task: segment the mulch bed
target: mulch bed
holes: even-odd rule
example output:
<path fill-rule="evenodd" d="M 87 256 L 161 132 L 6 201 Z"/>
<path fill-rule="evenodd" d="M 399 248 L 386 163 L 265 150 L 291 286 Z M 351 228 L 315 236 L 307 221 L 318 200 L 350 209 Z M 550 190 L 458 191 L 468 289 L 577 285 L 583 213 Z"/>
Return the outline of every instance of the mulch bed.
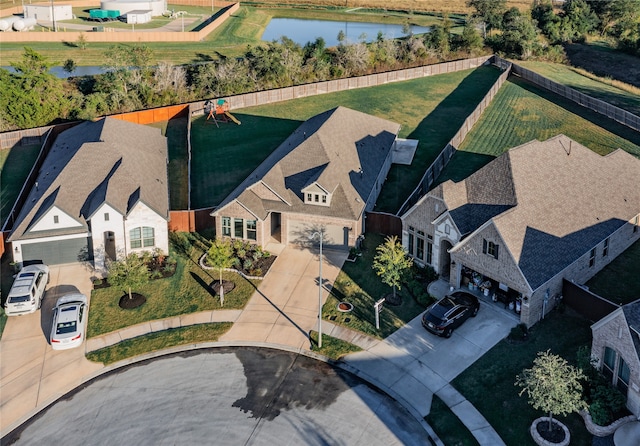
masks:
<path fill-rule="evenodd" d="M 120 308 L 125 309 L 134 309 L 139 307 L 143 305 L 146 301 L 146 297 L 138 293 L 133 292 L 131 295 L 132 296 L 130 299 L 128 294 L 123 295 L 119 300 L 119 304 Z"/>
<path fill-rule="evenodd" d="M 276 260 L 277 256 L 273 255 L 266 258 L 262 258 L 255 262 L 253 264 L 250 270 L 246 270 L 240 265 L 234 266 L 233 268 L 248 276 L 257 276 L 264 277 L 269 270 L 271 266 Z M 254 274 L 259 269 L 262 274 Z"/>
<path fill-rule="evenodd" d="M 392 292 L 391 294 L 387 294 L 384 298 L 385 300 L 385 304 L 387 304 L 393 306 L 398 306 L 402 304 L 402 298 L 400 294 L 396 292 L 395 298 Z"/>
<path fill-rule="evenodd" d="M 541 437 L 546 440 L 552 443 L 559 443 L 564 440 L 565 436 L 564 430 L 558 425 L 554 422 L 551 423 L 551 431 L 547 430 L 549 425 L 548 421 L 544 421 L 537 424 L 536 428 Z"/>
<path fill-rule="evenodd" d="M 236 286 L 234 282 L 233 281 L 223 280 L 222 283 L 225 295 L 232 291 L 235 287 Z M 210 287 L 215 291 L 216 295 L 220 295 L 220 281 L 218 280 L 214 280 L 210 285 Z"/>

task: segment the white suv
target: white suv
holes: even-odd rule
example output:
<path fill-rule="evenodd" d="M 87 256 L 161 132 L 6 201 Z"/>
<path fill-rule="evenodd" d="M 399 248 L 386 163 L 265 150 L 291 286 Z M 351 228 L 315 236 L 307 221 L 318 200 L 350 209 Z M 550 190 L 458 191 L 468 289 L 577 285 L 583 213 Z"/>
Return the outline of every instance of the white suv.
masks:
<path fill-rule="evenodd" d="M 5 305 L 5 312 L 7 316 L 13 316 L 27 314 L 35 312 L 41 305 L 47 283 L 49 282 L 49 270 L 48 266 L 41 264 L 35 264 L 24 267 L 18 274 L 9 292 Z"/>

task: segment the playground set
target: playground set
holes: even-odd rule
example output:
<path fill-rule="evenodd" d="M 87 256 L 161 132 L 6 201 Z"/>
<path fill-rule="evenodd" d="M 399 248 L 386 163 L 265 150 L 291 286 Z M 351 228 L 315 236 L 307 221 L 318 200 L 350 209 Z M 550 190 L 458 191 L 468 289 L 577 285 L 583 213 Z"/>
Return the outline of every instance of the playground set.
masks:
<path fill-rule="evenodd" d="M 219 99 L 214 103 L 210 101 L 205 102 L 204 107 L 205 113 L 207 113 L 206 121 L 211 117 L 218 128 L 218 121 L 225 122 L 225 123 L 231 121 L 239 125 L 242 123 L 234 116 L 229 111 L 230 107 L 227 101 L 223 99 Z"/>

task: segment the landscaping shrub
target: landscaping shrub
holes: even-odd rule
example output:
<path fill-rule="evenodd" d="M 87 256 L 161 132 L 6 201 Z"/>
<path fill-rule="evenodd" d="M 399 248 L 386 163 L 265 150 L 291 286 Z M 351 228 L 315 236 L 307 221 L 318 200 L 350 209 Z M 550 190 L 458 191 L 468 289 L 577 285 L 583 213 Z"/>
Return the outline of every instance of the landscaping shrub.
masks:
<path fill-rule="evenodd" d="M 516 326 L 512 328 L 508 337 L 510 340 L 517 341 L 523 341 L 527 339 L 528 335 L 528 329 L 526 324 L 522 323 L 521 323 Z"/>

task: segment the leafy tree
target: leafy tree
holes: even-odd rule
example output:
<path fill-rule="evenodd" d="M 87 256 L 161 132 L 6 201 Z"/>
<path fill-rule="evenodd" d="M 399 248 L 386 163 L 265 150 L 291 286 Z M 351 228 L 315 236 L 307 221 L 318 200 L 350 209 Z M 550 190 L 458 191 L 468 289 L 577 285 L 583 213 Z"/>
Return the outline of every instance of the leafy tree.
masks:
<path fill-rule="evenodd" d="M 377 275 L 381 277 L 383 283 L 387 284 L 393 288 L 393 296 L 396 297 L 396 288 L 401 289 L 401 280 L 404 272 L 412 266 L 413 262 L 411 258 L 407 256 L 403 246 L 398 240 L 397 236 L 386 238 L 384 243 L 380 245 L 376 248 L 377 253 L 374 258 L 373 267 Z"/>
<path fill-rule="evenodd" d="M 64 71 L 70 74 L 74 72 L 76 70 L 77 66 L 76 62 L 72 59 L 68 59 L 64 62 L 63 67 Z"/>
<path fill-rule="evenodd" d="M 75 45 L 82 50 L 84 50 L 87 48 L 88 44 L 84 33 L 82 32 L 81 32 L 76 40 Z"/>
<path fill-rule="evenodd" d="M 222 273 L 225 268 L 229 268 L 234 265 L 233 248 L 230 241 L 223 239 L 216 239 L 207 252 L 207 260 L 209 265 L 219 270 L 220 280 L 220 305 L 224 306 L 224 291 Z"/>
<path fill-rule="evenodd" d="M 506 0 L 467 0 L 467 6 L 472 7 L 476 10 L 475 16 L 480 18 L 489 25 L 490 29 L 501 27 L 502 17 L 506 9 Z"/>
<path fill-rule="evenodd" d="M 123 259 L 123 260 L 112 262 L 109 267 L 107 280 L 110 285 L 120 289 L 124 292 L 128 293 L 130 299 L 132 299 L 132 289 L 141 287 L 149 281 L 150 276 L 150 272 L 147 266 L 141 258 L 135 252 Z"/>
<path fill-rule="evenodd" d="M 462 33 L 460 36 L 455 36 L 452 43 L 454 47 L 453 49 L 457 51 L 459 50 L 466 51 L 472 54 L 480 51 L 483 47 L 484 43 L 482 38 L 478 32 L 474 23 L 469 22 L 466 23 Z"/>
<path fill-rule="evenodd" d="M 531 19 L 523 14 L 516 8 L 511 8 L 504 14 L 502 34 L 495 37 L 492 41 L 496 50 L 501 51 L 511 56 L 526 58 L 530 56 L 536 41 L 536 29 Z"/>
<path fill-rule="evenodd" d="M 546 352 L 538 352 L 532 368 L 523 370 L 516 378 L 515 385 L 522 388 L 519 395 L 526 393 L 530 403 L 534 409 L 541 410 L 549 414 L 549 430 L 551 430 L 553 415 L 567 415 L 585 408 L 586 404 L 582 399 L 582 389 L 581 380 L 586 378 L 582 370 L 574 367 L 558 355 L 551 354 L 548 349 Z"/>
<path fill-rule="evenodd" d="M 585 0 L 567 0 L 564 4 L 563 8 L 566 24 L 571 30 L 571 38 L 583 38 L 589 33 L 595 30 L 599 23 L 599 18 L 590 8 Z"/>

